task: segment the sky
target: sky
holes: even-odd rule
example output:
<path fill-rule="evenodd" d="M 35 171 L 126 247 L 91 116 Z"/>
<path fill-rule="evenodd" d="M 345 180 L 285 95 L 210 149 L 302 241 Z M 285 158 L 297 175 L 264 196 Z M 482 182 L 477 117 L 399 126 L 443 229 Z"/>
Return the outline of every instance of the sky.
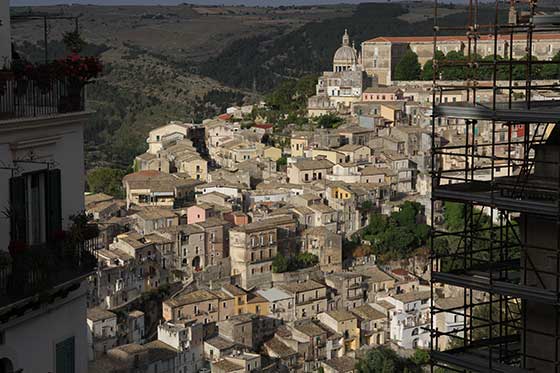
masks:
<path fill-rule="evenodd" d="M 324 4 L 351 3 L 370 2 L 385 2 L 388 0 L 70 0 L 9 0 L 12 6 L 37 5 L 69 4 L 74 3 L 85 4 L 108 5 L 176 5 L 182 3 L 213 5 L 238 5 L 259 6 L 303 5 Z M 460 3 L 466 0 L 446 0 L 447 3 L 451 2 Z M 392 0 L 397 2 L 400 0 Z"/>

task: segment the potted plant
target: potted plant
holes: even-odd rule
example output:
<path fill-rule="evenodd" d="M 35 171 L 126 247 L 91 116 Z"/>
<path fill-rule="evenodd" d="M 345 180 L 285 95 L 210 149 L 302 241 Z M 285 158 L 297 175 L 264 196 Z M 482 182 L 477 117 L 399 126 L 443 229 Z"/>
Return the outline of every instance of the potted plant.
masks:
<path fill-rule="evenodd" d="M 100 61 L 97 57 L 84 57 L 74 52 L 63 60 L 58 61 L 57 69 L 65 77 L 66 83 L 67 95 L 61 98 L 61 111 L 75 111 L 81 108 L 83 99 L 82 95 L 84 86 L 90 83 L 94 79 L 98 77 L 102 70 L 102 65 Z"/>
<path fill-rule="evenodd" d="M 25 252 L 27 248 L 27 244 L 24 241 L 20 240 L 13 240 L 9 242 L 8 250 L 9 252 L 12 257 L 13 258 Z"/>

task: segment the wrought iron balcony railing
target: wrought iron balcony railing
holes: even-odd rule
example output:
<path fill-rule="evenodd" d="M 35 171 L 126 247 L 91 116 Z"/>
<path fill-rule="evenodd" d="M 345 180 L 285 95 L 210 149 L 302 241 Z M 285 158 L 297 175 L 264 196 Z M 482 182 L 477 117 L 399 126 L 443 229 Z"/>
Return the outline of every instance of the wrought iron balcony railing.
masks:
<path fill-rule="evenodd" d="M 85 110 L 85 92 L 84 85 L 78 84 L 71 79 L 61 78 L 50 78 L 32 79 L 25 77 L 17 77 L 9 72 L 0 72 L 0 120 L 14 119 L 19 118 L 31 118 L 66 113 L 79 112 Z"/>
<path fill-rule="evenodd" d="M 97 265 L 96 249 L 97 231 L 96 225 L 89 227 L 79 240 L 65 238 L 54 242 L 27 247 L 22 247 L 15 249 L 11 248 L 12 253 L 0 252 L 0 310 L 4 307 L 37 295 L 46 294 L 62 285 L 82 278 L 93 272 Z M 4 313 L 0 312 L 0 316 Z"/>

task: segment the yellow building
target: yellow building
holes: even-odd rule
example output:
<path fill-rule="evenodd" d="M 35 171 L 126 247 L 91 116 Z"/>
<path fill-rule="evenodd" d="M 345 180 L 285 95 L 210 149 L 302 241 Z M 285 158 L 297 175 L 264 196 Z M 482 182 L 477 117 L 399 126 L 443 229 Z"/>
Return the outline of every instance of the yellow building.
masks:
<path fill-rule="evenodd" d="M 269 302 L 263 297 L 257 294 L 249 293 L 238 287 L 230 284 L 226 284 L 222 287 L 222 291 L 233 297 L 233 315 L 247 314 L 248 313 L 258 315 L 268 315 L 269 309 Z"/>
<path fill-rule="evenodd" d="M 192 154 L 185 157 L 178 157 L 175 162 L 177 164 L 178 162 L 178 172 L 186 173 L 188 175 L 193 179 L 197 180 L 206 181 L 208 176 L 207 161 L 197 155 L 192 155 Z"/>
<path fill-rule="evenodd" d="M 226 284 L 222 286 L 222 291 L 228 294 L 234 298 L 234 314 L 237 315 L 241 314 L 246 313 L 247 297 L 247 292 L 240 288 L 236 286 L 230 284 Z"/>
<path fill-rule="evenodd" d="M 360 345 L 360 330 L 358 326 L 358 320 L 356 316 L 349 312 L 344 310 L 334 310 L 321 313 L 317 316 L 320 322 L 327 326 L 344 337 L 344 346 L 345 353 L 359 349 Z"/>
<path fill-rule="evenodd" d="M 346 161 L 346 156 L 345 154 L 335 150 L 327 149 L 314 149 L 310 152 L 312 153 L 312 157 L 313 159 L 317 159 L 319 157 L 323 157 L 331 162 L 335 164 L 339 164 L 347 162 Z"/>
<path fill-rule="evenodd" d="M 352 198 L 352 196 L 353 192 L 350 190 L 346 188 L 340 186 L 336 186 L 332 188 L 331 187 L 332 198 L 337 199 L 342 199 L 344 200 Z"/>
<path fill-rule="evenodd" d="M 400 121 L 403 115 L 402 108 L 402 106 L 397 104 L 389 103 L 385 103 L 380 105 L 380 115 L 385 119 L 394 123 L 396 123 Z"/>
<path fill-rule="evenodd" d="M 291 150 L 291 156 L 296 157 L 303 157 L 304 155 L 304 150 L 308 148 L 309 142 L 308 138 L 304 136 L 295 136 L 293 137 L 292 137 L 290 142 Z"/>
<path fill-rule="evenodd" d="M 274 161 L 276 161 L 282 157 L 282 150 L 278 148 L 270 146 L 263 149 L 263 158 L 268 158 Z"/>
<path fill-rule="evenodd" d="M 263 297 L 257 294 L 249 293 L 247 298 L 246 309 L 246 313 L 250 313 L 252 314 L 264 316 L 268 315 L 269 311 L 269 302 Z"/>

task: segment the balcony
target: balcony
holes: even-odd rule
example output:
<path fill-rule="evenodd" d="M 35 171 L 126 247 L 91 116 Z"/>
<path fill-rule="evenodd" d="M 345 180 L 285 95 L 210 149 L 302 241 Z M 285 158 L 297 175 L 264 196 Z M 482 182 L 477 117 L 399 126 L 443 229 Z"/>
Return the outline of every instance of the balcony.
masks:
<path fill-rule="evenodd" d="M 20 60 L 15 60 L 9 69 L 0 70 L 0 120 L 41 117 L 67 113 L 75 113 L 85 110 L 85 86 L 98 76 L 102 69 L 100 61 L 95 57 L 82 57 L 75 53 L 70 55 L 65 59 L 42 64 L 33 64 Z"/>
<path fill-rule="evenodd" d="M 50 299 L 50 295 L 57 296 L 64 296 L 68 289 L 67 285 L 72 285 L 94 271 L 97 265 L 97 260 L 95 252 L 98 231 L 96 226 L 89 226 L 82 233 L 79 239 L 62 238 L 56 242 L 28 247 L 21 245 L 14 245 L 10 246 L 11 255 L 4 251 L 0 252 L 0 322 L 9 318 L 12 313 L 20 312 L 13 308 L 25 308 L 30 304 L 35 308 L 40 302 Z M 25 302 L 26 298 L 31 302 Z M 13 307 L 5 307 L 9 305 Z"/>
<path fill-rule="evenodd" d="M 25 79 L 7 78 L 0 75 L 0 120 L 4 120 L 22 118 L 31 118 L 66 113 L 79 112 L 85 110 L 84 99 L 84 86 L 71 88 L 66 80 L 50 79 L 40 82 L 36 80 Z"/>

